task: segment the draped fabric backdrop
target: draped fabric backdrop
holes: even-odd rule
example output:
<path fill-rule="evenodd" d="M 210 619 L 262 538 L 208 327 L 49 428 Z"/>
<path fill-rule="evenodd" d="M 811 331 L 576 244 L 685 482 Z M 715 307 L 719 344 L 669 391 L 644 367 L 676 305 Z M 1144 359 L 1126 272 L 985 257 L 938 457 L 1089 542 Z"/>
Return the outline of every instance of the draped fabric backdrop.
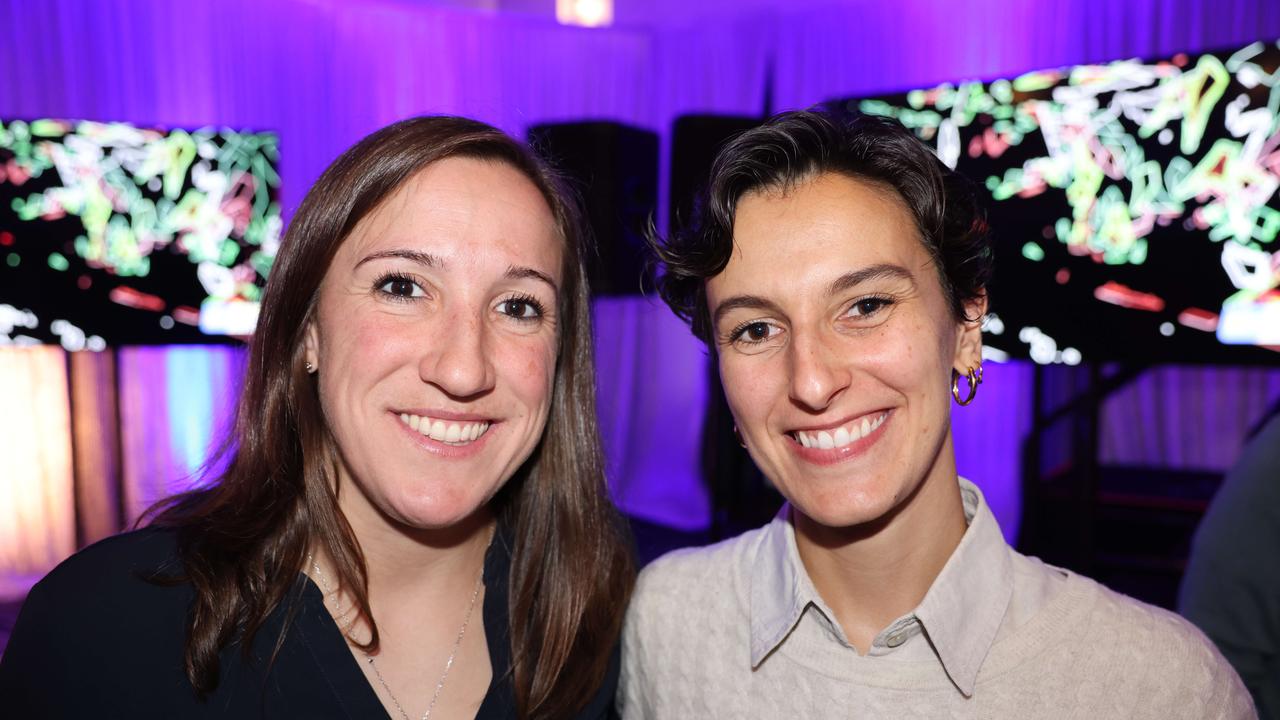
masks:
<path fill-rule="evenodd" d="M 665 223 L 671 121 L 685 112 L 753 115 L 848 96 L 971 78 L 991 78 L 1059 65 L 1215 49 L 1280 38 L 1280 3 L 1263 0 L 1083 0 L 857 1 L 826 7 L 726 0 L 699 4 L 697 20 L 671 11 L 684 3 L 638 1 L 617 16 L 639 18 L 632 26 L 593 30 L 562 27 L 546 18 L 438 8 L 405 0 L 353 3 L 337 0 L 99 0 L 0 1 L 0 117 L 119 120 L 172 127 L 226 126 L 279 132 L 286 215 L 329 161 L 359 137 L 389 122 L 422 113 L 456 113 L 486 120 L 520 137 L 534 123 L 596 119 L 619 121 L 655 131 L 662 137 L 659 225 Z M 78 544 L 102 537 L 162 494 L 186 487 L 225 421 L 236 391 L 242 351 L 233 348 L 128 348 L 117 356 L 71 360 L 58 349 L 6 349 L 0 363 L 0 576 L 19 586 L 48 569 Z M 597 303 L 602 417 L 613 492 L 625 512 L 688 530 L 707 526 L 708 500 L 695 469 L 706 353 L 662 308 L 640 298 Z M 1280 390 L 1275 372 L 1175 368 L 1151 376 L 1107 404 L 1104 451 L 1126 462 L 1222 467 L 1235 455 L 1240 427 Z M 959 469 L 985 487 L 1008 535 L 1017 529 L 1019 443 L 1029 424 L 1029 366 L 1013 363 L 991 368 L 977 404 L 954 414 Z M 85 426 L 107 428 L 118 419 L 120 447 L 108 447 Z M 71 396 L 79 422 L 74 443 L 68 431 Z M 1218 425 L 1204 429 L 1200 413 L 1210 406 Z"/>

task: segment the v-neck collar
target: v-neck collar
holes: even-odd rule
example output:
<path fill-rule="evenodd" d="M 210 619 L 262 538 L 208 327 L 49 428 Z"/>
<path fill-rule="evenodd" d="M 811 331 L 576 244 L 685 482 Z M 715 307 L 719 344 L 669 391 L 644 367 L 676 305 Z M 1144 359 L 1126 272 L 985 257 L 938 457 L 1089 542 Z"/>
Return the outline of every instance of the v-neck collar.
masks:
<path fill-rule="evenodd" d="M 291 630 L 306 647 L 315 663 L 317 672 L 332 693 L 335 701 L 349 718 L 391 718 L 350 649 L 346 638 L 324 605 L 323 593 L 310 577 L 299 572 L 298 607 Z M 511 558 L 509 534 L 500 526 L 485 555 L 483 574 L 485 589 L 482 614 L 491 667 L 490 685 L 475 717 L 479 720 L 512 718 L 516 716 L 514 692 L 511 675 L 510 629 L 508 613 L 508 580 Z"/>

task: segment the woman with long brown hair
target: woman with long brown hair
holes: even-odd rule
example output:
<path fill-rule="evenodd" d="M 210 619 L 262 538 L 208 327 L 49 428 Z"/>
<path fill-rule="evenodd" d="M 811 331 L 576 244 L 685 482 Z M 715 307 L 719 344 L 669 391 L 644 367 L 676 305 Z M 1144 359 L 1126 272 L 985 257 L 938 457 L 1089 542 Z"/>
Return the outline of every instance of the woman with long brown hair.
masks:
<path fill-rule="evenodd" d="M 170 499 L 151 511 L 149 527 L 99 543 L 65 562 L 32 590 L 0 667 L 0 698 L 17 716 L 191 716 L 592 718 L 608 715 L 617 675 L 617 639 L 633 576 L 630 557 L 605 490 L 595 414 L 591 338 L 578 211 L 553 174 L 521 144 L 487 125 L 459 118 L 427 117 L 399 122 L 366 138 L 337 158 L 312 188 L 293 219 L 271 272 L 247 364 L 246 379 L 222 473 L 209 486 Z"/>

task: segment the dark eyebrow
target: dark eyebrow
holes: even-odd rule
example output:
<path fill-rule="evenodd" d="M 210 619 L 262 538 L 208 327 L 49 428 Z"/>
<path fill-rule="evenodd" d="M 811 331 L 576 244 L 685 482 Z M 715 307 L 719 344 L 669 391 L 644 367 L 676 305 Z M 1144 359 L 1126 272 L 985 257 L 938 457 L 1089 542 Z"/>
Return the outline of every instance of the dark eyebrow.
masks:
<path fill-rule="evenodd" d="M 398 258 L 408 260 L 424 266 L 436 268 L 443 267 L 443 261 L 436 256 L 424 252 L 402 249 L 392 249 L 373 253 L 364 257 L 355 265 L 356 269 L 368 262 L 380 259 Z"/>
<path fill-rule="evenodd" d="M 550 276 L 538 270 L 529 267 L 521 266 L 510 266 L 505 274 L 508 279 L 532 279 L 539 280 L 550 286 L 554 293 L 558 296 L 559 292 L 558 286 Z"/>
<path fill-rule="evenodd" d="M 899 265 L 884 263 L 849 272 L 834 280 L 829 287 L 828 294 L 835 295 L 874 279 L 895 278 L 914 282 L 914 276 L 910 271 Z M 737 309 L 762 309 L 777 314 L 782 314 L 781 308 L 775 303 L 765 298 L 749 295 L 739 295 L 728 298 L 716 307 L 712 316 L 712 324 L 716 325 L 726 313 Z"/>
<path fill-rule="evenodd" d="M 780 307 L 773 302 L 761 297 L 749 295 L 737 295 L 729 298 L 718 304 L 713 313 L 712 322 L 713 326 L 718 324 L 724 315 L 736 309 L 762 309 L 777 314 L 782 314 Z"/>
<path fill-rule="evenodd" d="M 914 283 L 914 276 L 910 271 L 899 265 L 885 263 L 871 266 L 844 274 L 832 282 L 828 290 L 828 295 L 835 295 L 848 290 L 868 281 L 880 279 L 903 279 Z"/>

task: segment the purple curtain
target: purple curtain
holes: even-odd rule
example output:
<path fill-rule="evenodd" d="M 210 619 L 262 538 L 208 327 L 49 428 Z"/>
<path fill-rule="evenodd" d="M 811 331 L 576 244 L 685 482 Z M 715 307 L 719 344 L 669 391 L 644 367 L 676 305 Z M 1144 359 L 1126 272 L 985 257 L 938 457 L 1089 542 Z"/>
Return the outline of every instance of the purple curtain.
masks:
<path fill-rule="evenodd" d="M 972 77 L 988 78 L 1066 64 L 1214 49 L 1280 37 L 1280 3 L 1263 0 L 978 0 L 957 4 L 860 0 L 832 8 L 756 2 L 737 15 L 731 0 L 714 3 L 729 21 L 592 30 L 562 27 L 548 19 L 437 8 L 424 3 L 323 0 L 191 0 L 6 0 L 0 11 L 0 118 L 67 117 L 186 127 L 221 125 L 279 132 L 286 215 L 333 156 L 364 134 L 394 120 L 424 112 L 472 115 L 520 136 L 534 123 L 589 119 L 615 120 L 655 131 L 662 137 L 660 224 L 664 222 L 672 119 L 694 111 L 757 116 L 769 102 L 776 109 L 802 107 L 835 97 L 917 87 Z M 702 351 L 661 308 L 639 299 L 599 303 L 601 409 L 614 494 L 629 513 L 688 529 L 706 526 L 709 506 L 696 478 L 693 432 L 705 392 Z M 119 363 L 123 504 L 128 515 L 165 492 L 180 489 L 223 422 L 236 385 L 236 361 L 222 348 L 128 350 Z M 1123 438 L 1157 419 L 1171 427 L 1190 427 L 1207 407 L 1218 417 L 1244 418 L 1258 405 L 1227 389 L 1252 381 L 1267 398 L 1278 393 L 1275 377 L 1225 369 L 1153 376 L 1110 404 L 1106 420 L 1118 430 L 1103 452 L 1133 462 L 1160 462 L 1172 453 L 1167 446 Z M 1027 424 L 1029 367 L 1011 363 L 991 368 L 978 403 L 957 413 L 953 420 L 960 471 L 984 486 L 1007 533 L 1017 530 L 1017 452 Z M 40 572 L 66 553 L 75 522 L 66 471 L 44 464 L 33 445 L 17 444 L 24 457 L 0 483 L 0 509 L 39 504 L 46 524 L 29 532 L 0 535 L 0 575 Z M 0 364 L 4 415 L 66 395 L 66 358 L 56 351 Z M 1219 464 L 1234 453 L 1234 437 L 1187 462 Z M 189 396 L 161 378 L 176 374 L 201 391 Z M 52 443 L 70 454 L 65 437 L 42 440 L 40 454 Z"/>

